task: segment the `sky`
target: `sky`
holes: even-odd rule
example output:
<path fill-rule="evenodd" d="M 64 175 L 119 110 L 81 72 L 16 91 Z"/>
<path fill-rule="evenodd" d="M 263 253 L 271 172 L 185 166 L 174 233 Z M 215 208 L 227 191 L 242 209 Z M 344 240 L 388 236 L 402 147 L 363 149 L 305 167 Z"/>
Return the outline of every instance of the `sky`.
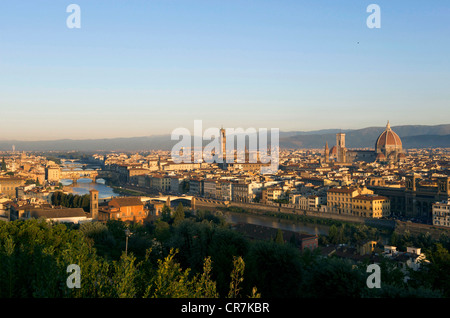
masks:
<path fill-rule="evenodd" d="M 183 127 L 193 131 L 194 120 L 202 120 L 204 129 L 211 127 L 250 128 L 278 128 L 282 131 L 305 131 L 334 128 L 355 129 L 373 126 L 385 126 L 389 119 L 391 126 L 414 124 L 432 125 L 450 123 L 450 2 L 446 0 L 421 1 L 377 0 L 128 0 L 68 0 L 18 0 L 0 2 L 0 140 L 34 140 L 108 138 L 170 134 L 174 129 Z M 73 13 L 65 11 L 72 2 L 80 7 L 80 28 L 68 28 L 66 20 Z M 380 7 L 380 28 L 368 28 L 366 21 L 371 14 L 366 8 L 373 3 Z"/>

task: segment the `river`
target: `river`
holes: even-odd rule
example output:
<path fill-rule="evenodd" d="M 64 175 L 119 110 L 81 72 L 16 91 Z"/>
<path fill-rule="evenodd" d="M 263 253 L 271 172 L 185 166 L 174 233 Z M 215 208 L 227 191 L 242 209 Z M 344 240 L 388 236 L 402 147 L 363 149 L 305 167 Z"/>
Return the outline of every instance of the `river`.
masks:
<path fill-rule="evenodd" d="M 104 199 L 119 195 L 110 187 L 105 184 L 105 180 L 100 178 L 95 181 L 97 182 L 92 182 L 92 180 L 88 178 L 81 178 L 75 183 L 69 179 L 61 179 L 60 181 L 66 189 L 68 189 L 74 194 L 78 195 L 82 195 L 89 194 L 89 191 L 94 189 L 99 191 L 99 198 Z M 75 170 L 82 170 L 80 166 L 87 163 L 76 161 L 72 162 L 68 161 L 64 163 L 63 168 L 69 168 Z M 91 167 L 94 168 L 100 168 L 98 167 Z"/>
<path fill-rule="evenodd" d="M 65 188 L 69 188 L 72 193 L 78 195 L 82 195 L 89 194 L 89 191 L 94 189 L 99 191 L 99 198 L 104 199 L 109 198 L 113 196 L 119 196 L 113 189 L 105 184 L 105 180 L 99 178 L 95 183 L 90 179 L 79 179 L 74 185 L 71 180 L 63 179 L 59 182 L 61 182 Z"/>
<path fill-rule="evenodd" d="M 284 230 L 292 231 L 314 235 L 328 235 L 329 226 L 320 224 L 302 223 L 296 223 L 290 220 L 286 220 L 268 216 L 247 214 L 231 212 L 225 212 L 224 216 L 227 222 L 232 223 L 245 223 L 264 226 Z"/>

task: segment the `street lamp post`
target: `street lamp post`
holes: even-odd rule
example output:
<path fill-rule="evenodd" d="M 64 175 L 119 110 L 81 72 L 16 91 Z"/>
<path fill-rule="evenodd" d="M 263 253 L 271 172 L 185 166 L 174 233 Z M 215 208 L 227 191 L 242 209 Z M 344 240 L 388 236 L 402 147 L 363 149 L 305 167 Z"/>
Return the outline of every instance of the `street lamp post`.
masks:
<path fill-rule="evenodd" d="M 126 248 L 125 253 L 126 251 L 126 256 L 127 256 L 128 240 L 129 236 L 132 234 L 128 228 L 125 230 L 126 242 Z"/>

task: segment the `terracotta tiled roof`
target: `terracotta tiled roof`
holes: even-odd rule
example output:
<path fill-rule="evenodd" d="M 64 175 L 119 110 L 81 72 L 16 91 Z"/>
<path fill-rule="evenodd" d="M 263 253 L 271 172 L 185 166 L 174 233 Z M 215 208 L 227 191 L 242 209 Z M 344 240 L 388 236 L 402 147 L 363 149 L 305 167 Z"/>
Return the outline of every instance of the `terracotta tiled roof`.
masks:
<path fill-rule="evenodd" d="M 143 205 L 143 203 L 140 198 L 136 197 L 117 197 L 110 200 L 111 204 L 121 206 L 138 206 Z"/>
<path fill-rule="evenodd" d="M 56 209 L 36 208 L 32 208 L 34 209 L 30 209 L 30 217 L 37 218 L 41 217 L 50 218 L 56 218 L 77 217 L 84 217 L 87 215 L 86 214 L 82 208 L 68 208 Z"/>
<path fill-rule="evenodd" d="M 377 139 L 376 144 L 376 149 L 387 146 L 397 146 L 401 148 L 402 144 L 400 137 L 390 128 L 389 122 L 386 127 L 385 132 L 384 130 Z"/>
<path fill-rule="evenodd" d="M 352 199 L 357 200 L 365 200 L 369 201 L 378 200 L 384 200 L 388 199 L 387 197 L 376 195 L 359 195 L 355 197 Z"/>
<path fill-rule="evenodd" d="M 357 190 L 356 188 L 331 188 L 327 191 L 330 192 L 347 193 L 351 193 Z"/>

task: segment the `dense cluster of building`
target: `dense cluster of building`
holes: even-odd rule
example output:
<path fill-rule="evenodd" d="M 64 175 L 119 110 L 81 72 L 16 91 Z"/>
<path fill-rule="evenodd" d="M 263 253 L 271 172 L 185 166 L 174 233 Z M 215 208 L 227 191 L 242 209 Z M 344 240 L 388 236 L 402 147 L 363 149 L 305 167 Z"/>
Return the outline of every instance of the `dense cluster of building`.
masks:
<path fill-rule="evenodd" d="M 160 151 L 145 155 L 108 154 L 95 156 L 104 164 L 104 169 L 115 174 L 123 184 L 145 189 L 152 189 L 157 192 L 173 194 L 183 194 L 225 201 L 278 205 L 319 212 L 341 214 L 371 218 L 397 218 L 444 226 L 449 226 L 444 210 L 448 212 L 448 200 L 450 192 L 449 149 L 403 149 L 400 137 L 393 131 L 388 123 L 385 129 L 376 140 L 374 150 L 362 150 L 345 148 L 345 134 L 339 132 L 336 136 L 337 143 L 330 151 L 327 143 L 324 150 L 319 149 L 301 150 L 279 150 L 279 172 L 272 174 L 260 174 L 261 164 L 248 162 L 232 165 L 228 165 L 225 169 L 216 163 L 173 163 L 169 152 Z"/>
<path fill-rule="evenodd" d="M 43 157 L 22 153 L 4 153 L 0 178 L 0 208 L 5 216 L 7 201 L 18 206 L 35 205 L 44 208 L 51 204 L 51 194 L 55 191 L 61 191 L 59 181 L 64 178 L 75 179 L 81 177 L 109 179 L 112 184 L 162 195 L 185 195 L 213 200 L 253 204 L 291 207 L 301 210 L 369 218 L 398 218 L 442 226 L 450 226 L 450 207 L 448 199 L 450 195 L 449 149 L 403 149 L 400 137 L 388 125 L 377 139 L 373 150 L 348 149 L 345 144 L 345 133 L 336 134 L 336 145 L 329 149 L 327 143 L 324 149 L 281 149 L 279 153 L 278 172 L 263 175 L 260 170 L 268 164 L 248 160 L 250 154 L 246 151 L 244 161 L 227 164 L 200 162 L 175 163 L 169 151 L 154 151 L 143 153 L 99 153 L 92 156 L 91 161 L 97 163 L 101 169 L 86 169 L 74 172 L 58 163 Z M 137 201 L 132 204 L 126 200 L 117 199 L 110 202 L 99 202 L 98 217 L 102 219 L 113 216 L 126 219 L 141 219 L 148 213 L 149 207 L 145 204 L 136 208 Z M 151 208 L 160 210 L 161 206 L 155 203 Z M 20 215 L 34 215 L 30 213 Z"/>

